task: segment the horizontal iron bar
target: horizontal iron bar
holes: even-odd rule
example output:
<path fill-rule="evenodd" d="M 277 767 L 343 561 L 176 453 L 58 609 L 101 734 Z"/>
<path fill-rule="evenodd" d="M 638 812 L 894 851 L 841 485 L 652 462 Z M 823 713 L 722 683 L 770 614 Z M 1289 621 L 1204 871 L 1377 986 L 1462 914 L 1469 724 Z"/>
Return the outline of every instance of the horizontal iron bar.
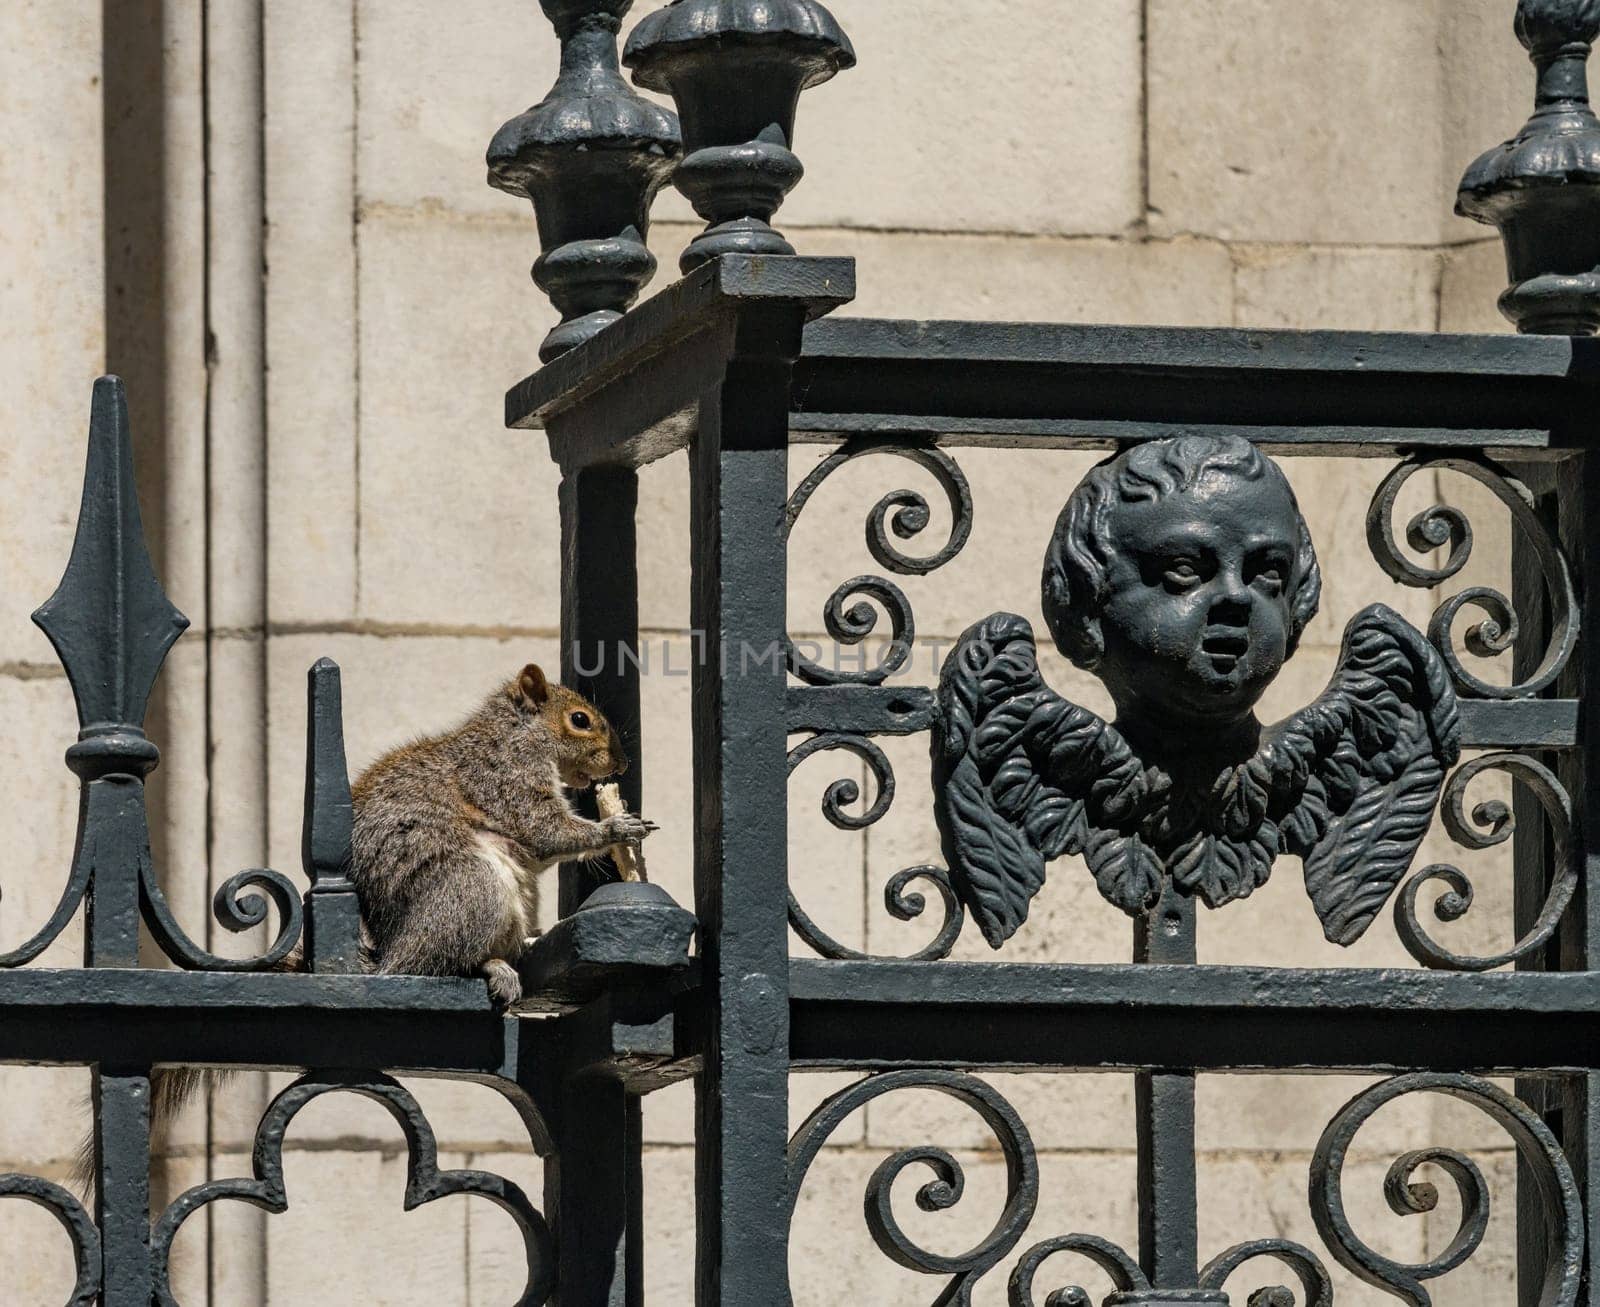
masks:
<path fill-rule="evenodd" d="M 494 1010 L 482 981 L 398 976 L 241 974 L 121 969 L 65 970 L 21 969 L 0 973 L 0 1062 L 58 1064 L 170 1062 L 265 1067 L 373 1068 L 501 1074 L 545 1023 L 506 1017 Z"/>
<path fill-rule="evenodd" d="M 1600 341 L 1572 337 L 1343 331 L 879 319 L 852 317 L 815 322 L 806 329 L 806 356 L 893 360 L 1048 363 L 1089 368 L 1137 366 L 1146 369 L 1234 370 L 1258 373 L 1408 374 L 1422 377 L 1575 379 L 1590 384 L 1600 382 Z"/>
<path fill-rule="evenodd" d="M 795 413 L 791 419 L 791 443 L 798 445 L 832 445 L 852 437 L 935 436 L 940 447 L 990 449 L 1055 449 L 1094 452 L 1112 451 L 1124 443 L 1190 435 L 1241 437 L 1277 456 L 1391 458 L 1417 452 L 1474 451 L 1501 459 L 1541 459 L 1566 457 L 1569 451 L 1549 427 L 1429 428 L 1377 424 L 1269 425 L 1235 421 L 1205 421 L 1027 418 L 1005 419 L 931 413 L 889 414 Z"/>
<path fill-rule="evenodd" d="M 1566 449 L 1587 443 L 1600 345 L 1575 339 L 1308 331 L 895 322 L 844 318 L 810 325 L 794 378 L 795 425 L 819 435 L 917 427 L 946 435 L 948 443 L 1083 445 L 1197 430 L 1233 432 L 1292 451 L 1370 444 L 1377 451 L 1416 447 Z"/>
<path fill-rule="evenodd" d="M 791 966 L 791 1055 L 797 1068 L 858 1069 L 908 1066 L 1017 1070 L 1393 1071 L 1401 1069 L 1568 1073 L 1600 1067 L 1600 973 L 1503 972 L 1473 975 L 1387 969 L 1309 970 L 1241 967 L 1101 966 L 957 963 L 843 962 L 796 960 Z"/>
<path fill-rule="evenodd" d="M 517 385 L 507 396 L 506 424 L 521 430 L 548 426 L 554 455 L 568 469 L 596 463 L 646 464 L 684 446 L 693 429 L 699 393 L 731 345 L 730 322 L 767 304 L 804 302 L 814 316 L 794 375 L 791 428 L 798 443 L 861 433 L 932 432 L 948 445 L 1102 448 L 1119 441 L 1194 432 L 1239 434 L 1283 453 L 1389 456 L 1406 450 L 1484 450 L 1510 457 L 1563 457 L 1591 444 L 1593 398 L 1600 375 L 1600 341 L 1573 338 L 903 321 L 823 317 L 855 293 L 851 260 L 729 257 L 709 264 L 642 304 L 604 332 Z"/>
<path fill-rule="evenodd" d="M 908 735 L 931 729 L 936 713 L 934 690 L 920 686 L 831 686 L 823 687 L 790 687 L 787 698 L 789 731 L 796 733 L 827 732 L 872 735 Z M 1579 707 L 1577 700 L 1465 700 L 1461 700 L 1463 743 L 1470 748 L 1571 748 L 1576 742 Z"/>
<path fill-rule="evenodd" d="M 1578 447 L 1588 441 L 1593 388 L 1600 375 L 1600 345 L 1586 340 L 1393 333 L 1319 332 L 840 319 L 811 323 L 794 380 L 794 424 L 801 439 L 897 429 L 934 430 L 949 444 L 1103 446 L 1114 441 L 1193 432 L 1232 432 L 1289 452 L 1379 453 L 1419 446 L 1535 451 Z"/>

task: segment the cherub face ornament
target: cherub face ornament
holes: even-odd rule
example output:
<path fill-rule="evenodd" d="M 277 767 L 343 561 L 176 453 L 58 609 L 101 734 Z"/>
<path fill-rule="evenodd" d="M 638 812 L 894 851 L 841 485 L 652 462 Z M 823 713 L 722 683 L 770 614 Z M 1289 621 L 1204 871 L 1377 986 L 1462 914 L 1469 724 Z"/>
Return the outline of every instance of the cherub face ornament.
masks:
<path fill-rule="evenodd" d="M 1184 437 L 1136 446 L 1094 469 L 1075 490 L 1059 519 L 1045 562 L 1042 606 L 1059 649 L 1105 682 L 1118 711 L 1113 725 L 1055 695 L 1039 678 L 1032 629 L 1020 616 L 997 614 L 967 631 L 945 668 L 940 687 L 941 737 L 934 753 L 937 808 L 954 882 L 991 944 L 998 948 L 1022 923 L 1051 858 L 1082 852 L 1106 897 L 1134 915 L 1151 909 L 1169 884 L 1216 907 L 1247 895 L 1266 880 L 1279 852 L 1303 857 L 1308 889 L 1330 939 L 1349 944 L 1364 931 L 1402 876 L 1430 822 L 1444 774 L 1460 752 L 1455 697 L 1442 662 L 1419 633 L 1391 610 L 1375 605 L 1350 621 L 1335 678 L 1319 700 L 1277 726 L 1262 728 L 1253 711 L 1318 608 L 1321 580 L 1307 527 L 1281 470 L 1245 440 Z"/>
<path fill-rule="evenodd" d="M 1104 505 L 1100 530 L 1105 561 L 1097 622 L 1102 653 L 1089 663 L 1111 691 L 1123 733 L 1153 739 L 1181 727 L 1201 731 L 1204 739 L 1243 724 L 1285 661 L 1315 608 L 1320 581 L 1307 532 L 1290 488 L 1276 468 L 1245 445 L 1243 459 L 1183 457 L 1180 445 L 1143 447 L 1144 459 L 1122 461 Z M 1070 507 L 1064 519 L 1067 532 L 1074 528 Z"/>

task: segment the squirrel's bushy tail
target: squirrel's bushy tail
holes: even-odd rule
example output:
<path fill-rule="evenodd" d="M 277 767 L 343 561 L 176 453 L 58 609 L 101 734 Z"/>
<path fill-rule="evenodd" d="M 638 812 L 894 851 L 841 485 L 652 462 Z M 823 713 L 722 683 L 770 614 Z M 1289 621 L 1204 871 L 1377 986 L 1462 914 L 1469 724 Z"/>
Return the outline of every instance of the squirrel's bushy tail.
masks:
<path fill-rule="evenodd" d="M 154 1067 L 150 1080 L 150 1122 L 153 1152 L 156 1135 L 165 1131 L 184 1108 L 204 1091 L 218 1088 L 234 1077 L 238 1072 L 181 1066 Z M 79 1143 L 69 1175 L 71 1184 L 87 1199 L 91 1197 L 95 1178 L 95 1136 L 91 1128 Z M 270 970 L 276 973 L 296 973 L 305 971 L 303 946 L 297 945 Z"/>

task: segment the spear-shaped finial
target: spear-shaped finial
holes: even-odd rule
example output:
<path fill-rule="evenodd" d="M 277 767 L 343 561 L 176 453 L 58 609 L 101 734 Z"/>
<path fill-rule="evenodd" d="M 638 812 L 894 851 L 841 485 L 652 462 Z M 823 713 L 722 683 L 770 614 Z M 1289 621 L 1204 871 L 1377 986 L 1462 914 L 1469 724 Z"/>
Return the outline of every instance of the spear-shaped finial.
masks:
<path fill-rule="evenodd" d="M 120 378 L 107 376 L 95 382 L 82 504 L 71 558 L 57 591 L 32 617 L 53 644 L 75 694 L 82 738 L 141 736 L 149 694 L 171 647 L 190 623 L 170 601 L 154 571 L 144 535 L 136 490 L 126 395 Z M 154 749 L 147 744 L 139 750 L 154 765 Z M 104 751 L 90 748 L 84 757 Z"/>

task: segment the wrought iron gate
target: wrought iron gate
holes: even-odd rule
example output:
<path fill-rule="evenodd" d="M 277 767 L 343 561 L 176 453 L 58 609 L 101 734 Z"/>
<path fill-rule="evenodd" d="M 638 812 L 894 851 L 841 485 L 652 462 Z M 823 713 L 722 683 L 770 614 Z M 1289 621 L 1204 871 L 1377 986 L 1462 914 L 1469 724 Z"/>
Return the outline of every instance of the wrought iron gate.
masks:
<path fill-rule="evenodd" d="M 1261 1255 L 1286 1263 L 1308 1304 L 1333 1301 L 1321 1254 L 1278 1238 L 1199 1248 L 1194 1141 L 1196 1075 L 1264 1070 L 1380 1074 L 1322 1132 L 1307 1185 L 1326 1252 L 1358 1277 L 1411 1304 L 1480 1247 L 1491 1195 L 1467 1155 L 1434 1147 L 1395 1160 L 1387 1195 L 1401 1215 L 1433 1208 L 1418 1168 L 1441 1167 L 1461 1194 L 1460 1230 L 1434 1260 L 1404 1265 L 1366 1245 L 1345 1220 L 1342 1168 L 1355 1135 L 1378 1109 L 1407 1094 L 1445 1093 L 1485 1111 L 1517 1146 L 1520 1302 L 1595 1304 L 1593 1180 L 1600 1165 L 1600 868 L 1585 836 L 1600 820 L 1600 727 L 1589 710 L 1600 654 L 1580 637 L 1580 594 L 1600 572 L 1600 462 L 1594 434 L 1600 367 L 1600 135 L 1583 79 L 1600 12 L 1589 0 L 1521 0 L 1518 29 L 1540 72 L 1538 112 L 1518 139 L 1484 157 L 1463 182 L 1461 210 L 1502 227 L 1514 283 L 1502 302 L 1522 338 L 835 320 L 855 291 L 852 260 L 797 257 L 769 220 L 802 171 L 789 148 L 799 93 L 855 62 L 847 38 L 815 0 L 678 0 L 639 24 L 626 51 L 638 82 L 673 95 L 683 124 L 621 81 L 615 37 L 632 0 L 542 0 L 564 44 L 563 77 L 546 101 L 505 126 L 489 152 L 493 184 L 535 201 L 545 250 L 534 275 L 564 313 L 539 370 L 507 395 L 508 426 L 546 431 L 562 480 L 564 673 L 583 679 L 625 736 L 639 737 L 639 664 L 600 652 L 638 645 L 638 468 L 686 448 L 691 470 L 695 880 L 698 956 L 689 962 L 689 918 L 658 891 L 562 872 L 562 922 L 525 960 L 526 1007 L 498 1014 L 478 981 L 361 975 L 337 667 L 311 669 L 304 855 L 309 893 L 274 871 L 243 871 L 217 893 L 217 919 L 235 931 L 277 921 L 272 947 L 243 962 L 198 947 L 168 909 L 149 851 L 142 786 L 158 755 L 142 729 L 146 698 L 184 621 L 163 595 L 143 546 L 120 383 L 97 384 L 79 534 L 61 589 L 37 614 L 72 680 L 82 731 L 66 757 L 83 786 L 78 850 L 59 907 L 33 940 L 0 959 L 0 1058 L 93 1067 L 96 1185 L 93 1215 L 60 1185 L 11 1174 L 0 1187 L 57 1215 L 78 1255 L 74 1303 L 172 1303 L 166 1258 L 183 1220 L 218 1199 L 283 1211 L 282 1138 L 296 1112 L 321 1094 L 357 1091 L 387 1108 L 410 1144 L 407 1207 L 459 1192 L 491 1197 L 518 1221 L 528 1253 L 527 1305 L 643 1302 L 639 1097 L 689 1076 L 696 1086 L 698 1302 L 746 1306 L 787 1300 L 789 1218 L 819 1149 L 859 1106 L 907 1088 L 935 1089 L 975 1110 L 1000 1142 L 1009 1183 L 1001 1219 L 962 1256 L 922 1248 L 895 1218 L 894 1182 L 923 1166 L 925 1210 L 952 1209 L 965 1182 L 956 1157 L 936 1145 L 896 1152 L 870 1179 L 865 1220 L 884 1255 L 927 1278 L 935 1302 L 964 1304 L 983 1277 L 1007 1275 L 1015 1307 L 1088 1301 L 1044 1269 L 1059 1254 L 1082 1254 L 1114 1280 L 1116 1303 L 1226 1303 L 1229 1277 Z M 1076 490 L 1045 553 L 1045 612 L 1062 653 L 1105 678 L 1121 711 L 1110 725 L 1049 690 L 1022 619 L 980 613 L 935 687 L 899 677 L 916 634 L 910 603 L 890 575 L 848 579 L 827 603 L 826 628 L 844 646 L 865 646 L 883 610 L 892 637 L 876 665 L 825 667 L 787 637 L 788 533 L 821 481 L 855 458 L 892 453 L 929 471 L 947 495 L 953 527 L 931 556 L 901 550 L 932 522 L 921 494 L 896 490 L 867 513 L 867 546 L 886 574 L 931 574 L 967 545 L 973 502 L 953 452 L 964 448 L 1128 450 Z M 1445 598 L 1426 637 L 1383 609 L 1356 614 L 1330 691 L 1282 726 L 1258 733 L 1250 699 L 1284 662 L 1316 601 L 1314 546 L 1269 456 L 1389 459 L 1366 529 L 1375 558 L 1402 585 L 1433 591 L 1466 566 L 1473 534 L 1460 510 L 1437 504 L 1397 528 L 1399 492 L 1419 472 L 1448 468 L 1488 486 L 1516 521 L 1512 593 L 1473 588 Z M 786 842 L 788 772 L 814 753 L 844 751 L 871 770 L 877 793 L 861 814 L 855 782 L 836 782 L 823 805 L 835 825 L 870 826 L 893 802 L 894 773 L 876 737 L 928 735 L 948 867 L 911 867 L 888 884 L 887 911 L 940 922 L 914 958 L 864 957 L 826 934 L 794 893 Z M 1032 1230 L 1040 1173 L 1026 1125 L 984 1071 L 1129 1071 L 1137 1077 L 1139 1247 Z M 310 1069 L 271 1104 L 258 1130 L 252 1178 L 202 1183 L 152 1218 L 148 1180 L 152 1068 L 168 1065 Z M 1218 909 L 1253 890 L 1285 851 L 1298 854 L 1330 940 L 1348 944 L 1388 905 L 1418 971 L 1197 966 L 1197 898 Z M 1020 923 L 1053 858 L 1082 851 L 1103 893 L 1133 917 L 1133 962 L 1119 966 L 949 961 L 969 923 L 998 947 Z M 547 1169 L 542 1213 L 515 1185 L 478 1171 L 440 1171 L 429 1125 L 391 1071 L 482 1080 L 516 1104 Z M 1467 847 L 1515 844 L 1516 945 L 1492 957 L 1462 956 L 1429 933 L 1472 909 L 1471 884 L 1452 866 L 1407 869 L 1441 793 L 1443 827 Z M 672 287 L 629 312 L 654 265 L 643 243 L 651 199 L 670 176 L 708 221 Z M 790 1132 L 789 1077 L 818 1069 L 864 1073 Z M 81 908 L 89 924 L 83 970 L 26 969 Z M 1474 608 L 1469 651 L 1513 655 L 1510 685 L 1482 681 L 1458 656 L 1456 618 Z M 1145 637 L 1212 585 L 1223 586 L 1189 645 Z M 1514 778 L 1516 805 L 1467 804 L 1467 787 L 1487 770 Z M 791 494 L 787 451 L 796 442 L 838 446 Z M 1178 739 L 1177 721 L 1245 732 L 1242 748 Z M 139 968 L 141 920 L 178 970 Z M 1186 505 L 1198 544 L 1151 544 Z M 1286 530 L 1229 548 L 1279 511 Z"/>

